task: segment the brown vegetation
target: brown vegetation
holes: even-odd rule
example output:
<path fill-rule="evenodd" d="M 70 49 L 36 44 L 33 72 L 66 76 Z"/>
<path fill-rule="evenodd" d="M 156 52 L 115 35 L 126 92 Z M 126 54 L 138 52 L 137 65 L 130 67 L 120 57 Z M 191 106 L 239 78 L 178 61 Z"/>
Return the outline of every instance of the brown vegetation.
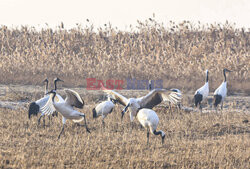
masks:
<path fill-rule="evenodd" d="M 137 120 L 135 120 L 136 125 L 132 131 L 127 113 L 122 123 L 120 118 L 122 107 L 118 106 L 105 120 L 106 125 L 105 129 L 102 129 L 101 118 L 97 119 L 92 118 L 92 109 L 103 94 L 103 92 L 91 91 L 91 93 L 78 88 L 87 104 L 82 111 L 86 113 L 88 125 L 92 134 L 88 134 L 83 126 L 78 126 L 69 120 L 67 121 L 65 131 L 60 140 L 56 140 L 62 125 L 60 116 L 54 118 L 49 127 L 37 126 L 37 119 L 35 116 L 29 121 L 27 117 L 27 109 L 12 110 L 0 108 L 0 168 L 171 168 L 249 168 L 250 152 L 250 140 L 249 142 L 250 126 L 248 120 L 250 120 L 249 111 L 248 114 L 243 111 L 237 112 L 233 109 L 235 105 L 228 102 L 224 103 L 227 108 L 222 112 L 216 113 L 212 110 L 208 113 L 190 112 L 192 113 L 178 112 L 169 113 L 169 110 L 162 107 L 156 107 L 155 109 L 160 119 L 160 123 L 158 127 L 166 133 L 165 144 L 161 146 L 161 138 L 150 134 L 150 146 L 146 145 L 146 133 L 145 129 L 141 128 Z M 125 96 L 129 96 L 143 95 L 145 91 L 138 92 L 122 91 Z M 38 93 L 24 93 L 28 98 L 32 98 Z M 183 103 L 186 105 L 190 104 L 186 98 Z M 249 103 L 245 102 L 246 106 L 249 108 Z"/>
<path fill-rule="evenodd" d="M 67 30 L 61 27 L 54 30 L 49 28 L 40 30 L 30 27 L 23 26 L 20 28 L 8 28 L 5 26 L 0 27 L 0 57 L 1 61 L 0 66 L 0 83 L 25 84 L 40 84 L 41 80 L 46 76 L 51 77 L 59 76 L 67 81 L 67 86 L 86 86 L 86 78 L 110 79 L 110 78 L 127 80 L 127 78 L 146 79 L 164 79 L 164 87 L 177 87 L 185 90 L 200 87 L 203 82 L 205 69 L 209 69 L 211 73 L 211 86 L 213 90 L 222 82 L 222 69 L 226 67 L 234 71 L 229 78 L 229 90 L 234 91 L 243 91 L 249 94 L 250 90 L 250 80 L 249 76 L 250 58 L 250 35 L 249 30 L 241 29 L 236 29 L 230 23 L 209 25 L 196 25 L 187 21 L 179 24 L 171 22 L 167 25 L 161 24 L 150 18 L 144 22 L 138 21 L 138 25 L 127 32 L 118 30 L 110 25 L 107 25 L 94 31 L 94 26 L 90 25 L 85 27 L 80 25 L 73 29 Z"/>
<path fill-rule="evenodd" d="M 127 80 L 127 78 L 146 79 L 164 79 L 164 87 L 177 87 L 183 90 L 196 89 L 203 83 L 205 69 L 210 69 L 212 92 L 222 82 L 222 69 L 226 67 L 234 71 L 229 76 L 229 91 L 243 91 L 249 94 L 250 90 L 249 70 L 250 66 L 250 33 L 243 29 L 236 29 L 229 24 L 204 26 L 185 22 L 178 24 L 171 22 L 166 27 L 151 19 L 144 22 L 139 22 L 135 31 L 132 27 L 130 32 L 120 31 L 109 25 L 94 31 L 93 25 L 85 27 L 79 26 L 71 31 L 61 28 L 54 30 L 48 28 L 38 31 L 30 27 L 12 28 L 0 27 L 0 83 L 9 84 L 40 84 L 44 77 L 54 78 L 58 76 L 65 80 L 64 86 L 86 86 L 86 78 L 110 79 L 110 78 Z M 208 106 L 208 113 L 186 112 L 170 112 L 162 107 L 154 108 L 160 119 L 159 128 L 166 132 L 165 144 L 161 146 L 161 138 L 150 135 L 150 145 L 146 146 L 146 131 L 140 127 L 136 119 L 136 127 L 131 131 L 127 113 L 123 122 L 120 121 L 122 107 L 118 106 L 105 120 L 107 128 L 101 129 L 101 119 L 93 120 L 91 110 L 104 94 L 100 91 L 87 91 L 83 89 L 77 89 L 87 105 L 81 111 L 86 113 L 88 124 L 92 133 L 88 135 L 82 126 L 77 126 L 70 121 L 66 123 L 65 131 L 60 140 L 56 139 L 61 127 L 61 116 L 53 119 L 53 123 L 45 128 L 37 125 L 37 119 L 28 120 L 27 108 L 19 108 L 15 110 L 0 108 L 0 168 L 133 168 L 249 168 L 250 152 L 249 97 L 242 103 L 242 96 L 225 103 L 225 110 L 217 114 Z M 23 86 L 13 91 L 11 87 L 1 89 L 0 100 L 15 101 L 27 100 L 32 101 L 42 97 L 43 91 L 40 87 Z M 143 96 L 147 91 L 124 91 L 119 91 L 126 96 Z M 192 98 L 184 94 L 183 105 L 188 106 L 193 105 Z"/>
<path fill-rule="evenodd" d="M 175 113 L 171 114 L 161 108 L 156 109 L 160 119 L 159 128 L 166 132 L 165 144 L 161 145 L 161 138 L 150 135 L 150 145 L 146 146 L 146 131 L 140 127 L 136 120 L 136 126 L 131 132 L 130 128 L 128 115 L 125 116 L 125 122 L 120 122 L 120 108 L 116 108 L 114 112 L 106 118 L 106 129 L 101 129 L 101 119 L 93 120 L 91 116 L 91 108 L 95 105 L 91 105 L 83 110 L 87 115 L 88 125 L 91 130 L 91 134 L 86 133 L 84 127 L 75 125 L 69 120 L 66 126 L 65 131 L 60 140 L 57 140 L 57 135 L 60 131 L 61 123 L 61 117 L 53 118 L 53 122 L 50 126 L 46 126 L 45 129 L 41 126 L 37 126 L 36 118 L 33 118 L 30 122 L 27 118 L 27 110 L 16 110 L 0 109 L 0 136 L 1 140 L 0 147 L 0 168 L 71 168 L 166 168 L 170 167 L 175 168 L 249 168 L 250 151 L 249 146 L 249 140 L 250 128 L 249 123 L 244 123 L 243 121 L 250 118 L 249 115 L 228 110 L 218 114 L 212 113 L 202 114 L 198 113 L 182 114 Z"/>

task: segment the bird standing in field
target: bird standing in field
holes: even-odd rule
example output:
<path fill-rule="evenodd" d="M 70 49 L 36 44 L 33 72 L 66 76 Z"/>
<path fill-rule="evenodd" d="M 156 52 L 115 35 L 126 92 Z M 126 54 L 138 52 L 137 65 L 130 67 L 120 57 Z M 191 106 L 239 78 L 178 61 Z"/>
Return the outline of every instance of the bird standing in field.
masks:
<path fill-rule="evenodd" d="M 102 123 L 103 127 L 105 126 L 104 119 L 107 115 L 111 113 L 113 109 L 114 108 L 117 101 L 109 96 L 108 95 L 108 100 L 105 101 L 99 104 L 94 108 L 93 107 L 92 113 L 93 111 L 93 118 L 97 118 L 98 116 L 102 116 Z"/>
<path fill-rule="evenodd" d="M 223 108 L 223 103 L 227 95 L 227 85 L 226 72 L 231 72 L 231 71 L 227 69 L 223 69 L 224 80 L 220 86 L 215 90 L 214 95 L 214 106 L 217 112 L 217 108 L 218 104 L 221 104 L 221 111 Z"/>
<path fill-rule="evenodd" d="M 49 82 L 47 78 L 42 82 L 45 83 L 45 88 L 44 97 L 34 102 L 30 103 L 28 113 L 28 118 L 30 119 L 32 115 L 36 115 L 37 117 L 37 115 L 40 111 L 40 106 L 42 106 L 44 102 L 43 101 L 45 100 L 48 90 L 48 84 Z"/>
<path fill-rule="evenodd" d="M 84 113 L 79 112 L 72 107 L 74 107 L 82 109 L 84 105 L 84 102 L 80 96 L 76 91 L 68 89 L 65 89 L 66 97 L 66 99 L 65 100 L 60 97 L 58 97 L 59 95 L 55 92 L 57 91 L 53 90 L 48 93 L 49 95 L 49 99 L 46 104 L 46 105 L 41 108 L 41 111 L 46 114 L 49 114 L 56 110 L 57 111 L 61 113 L 62 117 L 62 122 L 63 124 L 62 129 L 58 137 L 58 140 L 64 130 L 64 126 L 66 122 L 67 119 L 71 119 L 74 122 L 80 123 L 83 119 L 85 121 L 85 125 L 86 131 L 90 133 L 89 129 L 88 129 L 86 121 L 86 117 Z"/>
<path fill-rule="evenodd" d="M 40 112 L 41 111 L 40 108 L 44 106 L 45 106 L 45 105 L 47 102 L 49 98 L 48 91 L 48 84 L 47 87 L 45 95 L 42 99 L 40 99 L 36 106 L 36 108 L 37 106 L 36 111 Z M 38 120 L 38 126 L 40 123 L 40 121 L 43 116 L 44 118 L 46 114 L 47 115 L 49 116 L 49 119 L 54 112 L 55 114 L 55 111 L 50 114 L 41 113 L 41 114 Z M 63 82 L 63 80 L 61 80 L 61 79 L 57 77 L 57 78 L 54 79 L 54 89 L 56 92 L 57 88 L 57 82 L 59 82 L 59 81 Z M 60 95 L 56 96 L 61 99 L 62 99 Z M 44 124 L 45 126 L 45 121 Z"/>
<path fill-rule="evenodd" d="M 45 84 L 45 88 L 44 97 L 34 102 L 30 103 L 28 111 L 28 115 L 29 119 L 30 119 L 32 115 L 36 115 L 37 117 L 37 115 L 40 111 L 41 113 L 40 108 L 45 105 L 49 97 L 47 94 L 48 90 L 48 86 L 49 82 L 47 78 L 43 81 Z M 43 120 L 43 125 L 45 128 L 45 116 L 41 114 L 41 115 L 38 120 L 38 124 L 40 124 L 40 120 L 42 116 L 44 117 Z M 55 84 L 55 88 L 56 90 L 56 85 L 57 81 L 63 81 L 58 78 L 56 78 L 54 82 Z M 50 123 L 51 117 L 52 116 L 48 116 L 49 120 Z"/>
<path fill-rule="evenodd" d="M 199 108 L 201 112 L 202 110 L 201 102 L 207 98 L 209 93 L 209 88 L 208 75 L 209 73 L 207 69 L 206 72 L 206 78 L 205 83 L 202 87 L 197 90 L 196 91 L 194 96 L 195 106 L 197 107 L 199 104 Z"/>

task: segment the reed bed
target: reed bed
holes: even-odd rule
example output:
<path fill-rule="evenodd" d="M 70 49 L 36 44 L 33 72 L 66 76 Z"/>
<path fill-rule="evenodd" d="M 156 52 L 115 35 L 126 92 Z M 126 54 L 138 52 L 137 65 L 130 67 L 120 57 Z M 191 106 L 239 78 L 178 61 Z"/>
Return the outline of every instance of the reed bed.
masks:
<path fill-rule="evenodd" d="M 153 17 L 143 21 L 138 21 L 137 25 L 131 26 L 129 31 L 122 31 L 114 27 L 110 24 L 106 24 L 102 27 L 96 28 L 92 25 L 78 25 L 74 28 L 69 30 L 64 29 L 63 22 L 57 29 L 45 28 L 37 31 L 34 27 L 24 26 L 13 28 L 9 28 L 5 26 L 0 26 L 0 57 L 1 61 L 0 66 L 0 83 L 7 84 L 41 84 L 42 79 L 45 77 L 51 78 L 57 76 L 62 78 L 66 81 L 65 86 L 86 86 L 86 78 L 95 78 L 103 80 L 112 79 L 120 79 L 124 80 L 133 78 L 138 79 L 150 79 L 154 80 L 161 79 L 164 81 L 164 87 L 177 87 L 184 90 L 193 90 L 200 86 L 203 82 L 205 69 L 209 69 L 211 77 L 211 90 L 215 89 L 223 81 L 222 70 L 225 67 L 234 71 L 229 76 L 229 91 L 250 93 L 250 80 L 249 76 L 250 60 L 250 35 L 249 30 L 242 28 L 236 28 L 231 23 L 205 25 L 184 21 L 178 24 L 172 21 L 167 24 L 158 23 Z"/>

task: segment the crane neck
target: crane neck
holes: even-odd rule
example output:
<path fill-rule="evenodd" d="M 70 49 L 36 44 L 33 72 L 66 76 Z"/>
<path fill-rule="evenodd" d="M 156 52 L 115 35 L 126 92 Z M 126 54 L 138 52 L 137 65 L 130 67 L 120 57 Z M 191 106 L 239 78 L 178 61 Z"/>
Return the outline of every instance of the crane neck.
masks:
<path fill-rule="evenodd" d="M 48 81 L 46 81 L 45 84 L 45 94 L 47 94 L 48 90 Z"/>
<path fill-rule="evenodd" d="M 206 81 L 204 82 L 208 82 L 208 78 L 209 80 L 208 75 L 208 71 L 206 74 Z"/>
<path fill-rule="evenodd" d="M 53 103 L 56 95 L 56 92 L 53 92 L 52 101 Z"/>
<path fill-rule="evenodd" d="M 108 100 L 113 102 L 115 105 L 118 101 L 118 100 L 108 97 Z"/>
<path fill-rule="evenodd" d="M 226 75 L 225 70 L 223 70 L 224 80 L 225 83 L 226 81 Z"/>
<path fill-rule="evenodd" d="M 55 80 L 54 83 L 54 87 L 55 87 L 54 89 L 56 92 L 57 88 L 57 80 Z"/>

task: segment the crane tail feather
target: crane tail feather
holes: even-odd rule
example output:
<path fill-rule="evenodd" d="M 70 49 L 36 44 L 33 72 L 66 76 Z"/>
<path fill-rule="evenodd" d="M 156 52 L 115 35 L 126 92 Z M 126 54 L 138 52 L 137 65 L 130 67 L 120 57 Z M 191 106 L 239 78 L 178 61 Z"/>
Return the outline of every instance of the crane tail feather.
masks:
<path fill-rule="evenodd" d="M 217 107 L 218 105 L 219 104 L 220 104 L 222 100 L 222 96 L 217 94 L 215 95 L 214 96 L 214 106 Z"/>

